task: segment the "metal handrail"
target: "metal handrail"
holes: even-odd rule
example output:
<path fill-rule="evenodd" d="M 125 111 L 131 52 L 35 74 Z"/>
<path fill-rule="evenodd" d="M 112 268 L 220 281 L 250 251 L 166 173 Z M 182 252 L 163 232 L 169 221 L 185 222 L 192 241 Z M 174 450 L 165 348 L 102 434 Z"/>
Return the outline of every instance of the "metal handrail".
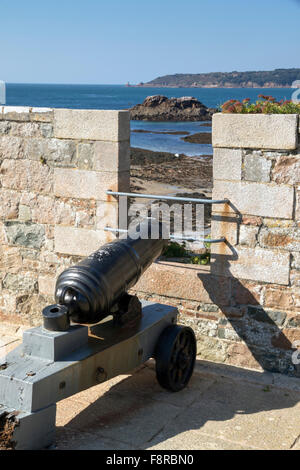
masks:
<path fill-rule="evenodd" d="M 226 239 L 223 237 L 219 239 L 198 238 L 188 237 L 175 237 L 174 235 L 170 235 L 170 239 L 173 240 L 188 241 L 192 242 L 194 241 L 198 242 L 213 243 L 218 243 L 225 242 Z M 108 227 L 106 227 L 102 230 L 118 233 L 128 233 L 128 229 L 119 229 Z"/>
<path fill-rule="evenodd" d="M 208 199 L 203 199 L 183 197 L 171 196 L 166 196 L 147 194 L 140 193 L 122 192 L 107 190 L 106 193 L 107 195 L 118 196 L 125 196 L 137 198 L 153 199 L 162 200 L 166 200 L 186 202 L 191 202 L 205 204 L 224 204 L 229 203 L 229 199 L 218 200 Z"/>

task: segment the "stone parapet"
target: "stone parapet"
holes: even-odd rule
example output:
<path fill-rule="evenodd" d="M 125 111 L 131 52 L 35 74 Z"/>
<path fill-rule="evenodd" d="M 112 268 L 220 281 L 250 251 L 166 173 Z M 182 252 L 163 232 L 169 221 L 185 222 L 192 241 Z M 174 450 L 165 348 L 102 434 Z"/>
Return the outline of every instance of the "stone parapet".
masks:
<path fill-rule="evenodd" d="M 213 115 L 213 129 L 212 141 L 214 147 L 229 148 L 269 149 L 275 150 L 279 149 L 286 150 L 296 150 L 298 143 L 298 114 L 293 114 L 289 115 L 275 114 L 270 115 L 264 114 L 227 114 L 217 113 Z"/>
<path fill-rule="evenodd" d="M 115 236 L 103 230 L 108 224 L 116 227 L 118 223 L 118 203 L 105 193 L 108 189 L 127 191 L 129 187 L 129 169 L 130 141 L 129 115 L 126 111 L 70 110 L 22 107 L 0 107 L 0 318 L 10 319 L 14 322 L 41 323 L 41 311 L 46 304 L 53 303 L 55 281 L 60 272 Z"/>

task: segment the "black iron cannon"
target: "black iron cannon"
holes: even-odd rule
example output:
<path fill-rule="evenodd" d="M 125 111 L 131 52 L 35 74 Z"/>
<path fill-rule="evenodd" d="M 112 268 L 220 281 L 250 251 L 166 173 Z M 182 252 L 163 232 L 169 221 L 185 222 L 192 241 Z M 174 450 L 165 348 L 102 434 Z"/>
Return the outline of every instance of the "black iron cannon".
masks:
<path fill-rule="evenodd" d="M 162 252 L 167 241 L 162 238 L 129 238 L 107 244 L 75 266 L 70 267 L 58 277 L 55 292 L 56 304 L 46 307 L 43 312 L 44 325 L 24 332 L 22 344 L 0 361 L 0 441 L 2 436 L 1 423 L 7 426 L 7 420 L 12 431 L 10 437 L 16 449 L 33 449 L 44 448 L 53 442 L 55 435 L 56 402 L 88 388 L 134 369 L 151 358 L 155 358 L 157 379 L 161 386 L 171 391 L 180 391 L 187 385 L 193 372 L 196 353 L 195 336 L 191 328 L 176 324 L 178 312 L 176 308 L 146 301 L 140 302 L 137 297 L 128 293 L 144 272 Z"/>
<path fill-rule="evenodd" d="M 62 273 L 57 280 L 55 292 L 56 305 L 50 306 L 43 310 L 45 328 L 50 330 L 61 331 L 68 329 L 70 320 L 76 323 L 87 324 L 93 324 L 97 323 L 107 316 L 113 314 L 116 321 L 123 322 L 129 318 L 141 314 L 141 304 L 136 297 L 128 295 L 127 291 L 136 284 L 143 273 L 162 252 L 169 241 L 161 237 L 161 230 L 159 230 L 160 239 L 129 238 L 120 239 L 105 245 L 75 266 L 71 267 Z M 144 222 L 149 238 L 151 235 L 151 220 Z M 143 230 L 139 227 L 138 232 Z"/>

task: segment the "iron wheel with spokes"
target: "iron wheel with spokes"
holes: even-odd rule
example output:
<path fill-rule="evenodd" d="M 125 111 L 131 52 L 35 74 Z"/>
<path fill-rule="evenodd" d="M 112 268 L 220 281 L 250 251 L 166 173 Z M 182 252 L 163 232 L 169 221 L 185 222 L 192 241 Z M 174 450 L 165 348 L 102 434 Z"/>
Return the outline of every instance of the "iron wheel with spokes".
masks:
<path fill-rule="evenodd" d="M 186 387 L 192 375 L 195 363 L 196 353 L 196 341 L 194 331 L 189 327 L 177 325 L 171 325 L 163 331 L 158 341 L 155 354 L 157 380 L 162 387 L 168 390 L 175 392 L 179 391 Z"/>

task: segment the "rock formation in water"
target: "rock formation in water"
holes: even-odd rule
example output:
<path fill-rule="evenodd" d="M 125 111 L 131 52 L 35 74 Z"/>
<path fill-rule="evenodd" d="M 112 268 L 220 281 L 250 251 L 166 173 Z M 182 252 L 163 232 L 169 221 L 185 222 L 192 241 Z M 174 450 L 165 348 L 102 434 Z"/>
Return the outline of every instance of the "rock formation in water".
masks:
<path fill-rule="evenodd" d="M 208 108 L 194 97 L 168 98 L 161 95 L 154 95 L 146 98 L 142 104 L 139 104 L 130 109 L 131 120 L 158 121 L 204 121 L 211 120 L 211 116 L 216 109 Z"/>

